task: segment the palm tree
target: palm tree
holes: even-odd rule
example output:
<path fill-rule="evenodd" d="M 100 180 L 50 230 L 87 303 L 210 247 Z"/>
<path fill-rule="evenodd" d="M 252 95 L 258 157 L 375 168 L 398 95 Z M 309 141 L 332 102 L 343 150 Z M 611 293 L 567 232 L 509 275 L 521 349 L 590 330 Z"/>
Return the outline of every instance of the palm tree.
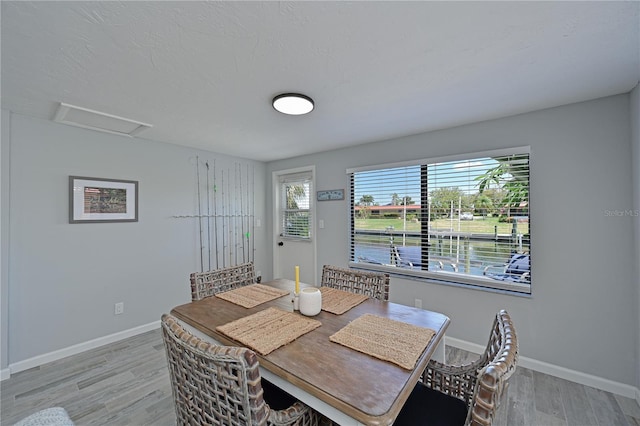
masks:
<path fill-rule="evenodd" d="M 284 225 L 286 229 L 286 234 L 290 236 L 309 237 L 309 215 L 308 208 L 300 208 L 299 201 L 303 202 L 308 199 L 307 192 L 305 185 L 297 183 L 299 184 L 286 184 L 286 210 L 285 214 L 286 220 Z"/>
<path fill-rule="evenodd" d="M 394 194 L 391 194 L 391 205 L 397 206 L 404 205 L 409 205 L 413 204 L 413 201 L 411 196 L 407 196 L 401 197 L 396 193 L 392 193 Z"/>
<path fill-rule="evenodd" d="M 374 199 L 375 198 L 371 195 L 364 195 L 359 199 L 359 204 L 362 208 L 360 210 L 360 217 L 366 220 L 369 216 L 370 212 L 369 206 L 373 205 Z"/>
<path fill-rule="evenodd" d="M 490 188 L 492 183 L 506 192 L 504 199 L 507 208 L 516 207 L 521 206 L 523 202 L 527 202 L 529 194 L 529 160 L 528 155 L 513 155 L 505 157 L 495 158 L 499 163 L 498 165 L 479 176 L 474 179 L 478 181 L 479 193 L 482 194 L 485 190 Z"/>
<path fill-rule="evenodd" d="M 304 185 L 297 184 L 293 185 L 286 185 L 286 203 L 287 209 L 298 209 L 298 200 L 304 199 L 306 196 L 306 191 Z"/>
<path fill-rule="evenodd" d="M 476 199 L 475 204 L 476 208 L 480 209 L 482 214 L 483 220 L 487 217 L 486 216 L 487 210 L 492 208 L 493 204 L 492 199 L 488 196 L 484 194 L 479 194 L 477 198 Z"/>
<path fill-rule="evenodd" d="M 365 206 L 369 206 L 373 205 L 374 199 L 375 198 L 371 195 L 363 195 L 360 199 L 360 205 Z"/>

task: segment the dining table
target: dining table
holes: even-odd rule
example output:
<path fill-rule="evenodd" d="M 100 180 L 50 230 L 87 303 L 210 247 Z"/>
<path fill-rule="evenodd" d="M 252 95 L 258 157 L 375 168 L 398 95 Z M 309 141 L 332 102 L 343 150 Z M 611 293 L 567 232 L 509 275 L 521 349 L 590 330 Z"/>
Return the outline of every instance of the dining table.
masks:
<path fill-rule="evenodd" d="M 391 302 L 368 298 L 339 315 L 323 310 L 313 317 L 303 317 L 297 310 L 291 321 L 308 318 L 318 321 L 322 324 L 265 355 L 257 353 L 262 377 L 284 390 L 341 426 L 362 425 L 392 425 L 443 338 L 451 320 L 444 314 Z M 401 366 L 332 341 L 329 338 L 363 316 L 373 316 L 432 330 L 433 335 L 420 354 L 412 367 Z M 174 307 L 171 312 L 188 331 L 203 339 L 230 346 L 248 346 L 224 334 L 219 328 L 270 308 L 275 308 L 288 312 L 294 312 L 293 299 L 294 281 L 286 279 L 276 279 L 261 284 L 290 292 L 275 299 L 247 308 L 215 296 L 209 297 Z M 299 282 L 300 288 L 311 287 Z"/>

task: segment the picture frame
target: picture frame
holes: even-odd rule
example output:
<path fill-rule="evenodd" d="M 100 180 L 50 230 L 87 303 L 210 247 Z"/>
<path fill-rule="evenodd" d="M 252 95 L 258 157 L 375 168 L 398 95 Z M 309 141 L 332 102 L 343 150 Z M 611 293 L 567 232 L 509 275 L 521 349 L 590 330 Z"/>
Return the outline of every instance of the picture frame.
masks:
<path fill-rule="evenodd" d="M 331 190 L 323 190 L 317 191 L 317 201 L 331 201 L 344 200 L 344 189 L 335 189 Z"/>
<path fill-rule="evenodd" d="M 69 223 L 73 224 L 80 223 L 134 222 L 138 222 L 138 181 L 76 176 L 69 176 Z"/>

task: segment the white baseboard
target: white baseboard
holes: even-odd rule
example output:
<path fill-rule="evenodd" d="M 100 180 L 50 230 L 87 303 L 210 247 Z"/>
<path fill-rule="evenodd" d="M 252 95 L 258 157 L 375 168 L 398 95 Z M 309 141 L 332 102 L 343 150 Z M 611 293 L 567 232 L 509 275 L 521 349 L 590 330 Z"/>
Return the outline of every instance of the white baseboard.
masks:
<path fill-rule="evenodd" d="M 31 358 L 11 364 L 8 369 L 9 373 L 6 378 L 9 378 L 9 375 L 35 367 L 73 355 L 108 344 L 112 343 L 140 334 L 156 329 L 160 329 L 160 320 L 154 322 L 95 339 Z M 4 380 L 4 369 L 3 371 L 2 380 Z"/>
<path fill-rule="evenodd" d="M 604 378 L 592 375 L 530 358 L 520 356 L 518 364 L 523 367 L 564 379 L 577 383 L 595 388 L 637 400 L 640 405 L 640 389 L 627 384 L 617 382 Z M 485 346 L 446 336 L 445 341 L 447 345 L 471 352 L 480 354 L 485 350 Z"/>
<path fill-rule="evenodd" d="M 151 323 L 78 344 L 11 364 L 5 369 L 0 370 L 0 381 L 7 380 L 11 374 L 35 367 L 111 343 L 156 329 L 160 327 L 160 320 Z M 520 356 L 519 365 L 530 369 L 623 396 L 634 399 L 640 404 L 640 389 L 632 386 L 596 376 L 558 366 L 526 357 Z M 484 351 L 484 346 L 451 337 L 445 336 L 445 344 L 478 354 Z"/>

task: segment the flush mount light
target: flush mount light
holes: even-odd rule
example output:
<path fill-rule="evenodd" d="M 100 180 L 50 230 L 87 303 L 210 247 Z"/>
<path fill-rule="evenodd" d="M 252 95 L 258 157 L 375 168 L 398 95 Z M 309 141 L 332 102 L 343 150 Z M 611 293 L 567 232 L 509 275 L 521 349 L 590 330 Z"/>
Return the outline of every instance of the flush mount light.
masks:
<path fill-rule="evenodd" d="M 314 108 L 314 101 L 309 97 L 301 94 L 293 93 L 284 93 L 286 94 L 281 94 L 273 98 L 272 105 L 279 112 L 290 115 L 302 115 L 311 112 Z"/>

